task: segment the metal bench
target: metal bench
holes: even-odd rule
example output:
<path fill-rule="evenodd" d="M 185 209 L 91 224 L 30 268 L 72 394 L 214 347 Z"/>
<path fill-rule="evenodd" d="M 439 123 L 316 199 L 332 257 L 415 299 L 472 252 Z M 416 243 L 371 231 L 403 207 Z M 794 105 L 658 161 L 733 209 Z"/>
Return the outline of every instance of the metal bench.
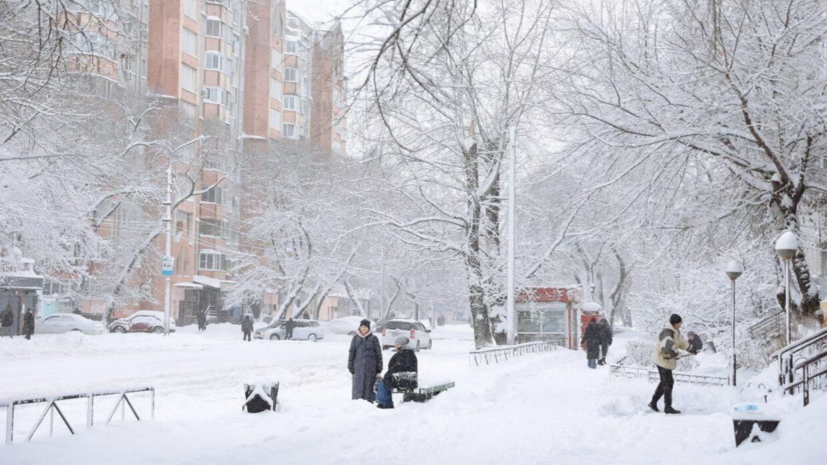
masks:
<path fill-rule="evenodd" d="M 403 394 L 403 402 L 425 402 L 435 396 L 448 389 L 455 387 L 455 382 L 450 381 L 437 384 L 427 384 L 423 386 L 419 385 L 417 380 L 418 378 L 417 374 L 412 372 L 404 372 L 393 374 L 394 382 L 393 393 L 399 393 Z"/>

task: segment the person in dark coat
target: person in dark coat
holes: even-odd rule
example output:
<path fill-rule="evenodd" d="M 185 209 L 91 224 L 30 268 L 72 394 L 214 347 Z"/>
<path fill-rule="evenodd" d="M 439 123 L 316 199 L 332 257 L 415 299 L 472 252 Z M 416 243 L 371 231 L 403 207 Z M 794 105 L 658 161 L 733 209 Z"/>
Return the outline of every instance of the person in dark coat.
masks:
<path fill-rule="evenodd" d="M 246 315 L 241 324 L 244 340 L 247 341 L 251 341 L 251 334 L 253 330 L 253 321 L 250 315 Z"/>
<path fill-rule="evenodd" d="M 7 306 L 2 313 L 2 317 L 0 320 L 0 325 L 2 328 L 2 332 L 0 332 L 0 335 L 7 334 L 11 337 L 13 337 L 12 327 L 14 323 L 14 316 L 10 306 Z"/>
<path fill-rule="evenodd" d="M 293 335 L 293 331 L 296 326 L 296 324 L 293 319 L 291 316 L 283 325 L 286 334 L 285 339 L 288 340 L 292 339 Z"/>
<path fill-rule="evenodd" d="M 206 316 L 205 312 L 202 310 L 196 312 L 196 319 L 199 331 L 204 331 L 206 328 Z"/>
<path fill-rule="evenodd" d="M 400 336 L 395 339 L 396 352 L 390 360 L 388 365 L 388 369 L 382 379 L 378 386 L 377 393 L 377 407 L 381 409 L 394 409 L 392 395 L 393 388 L 404 387 L 416 387 L 416 375 L 418 372 L 418 362 L 415 353 L 407 347 L 410 341 L 406 336 Z M 412 377 L 405 381 L 400 381 L 393 376 L 402 373 L 413 373 Z"/>
<path fill-rule="evenodd" d="M 375 399 L 373 388 L 378 376 L 382 371 L 383 367 L 382 352 L 380 341 L 370 330 L 370 320 L 362 319 L 357 333 L 353 338 L 349 350 L 348 369 L 352 376 L 352 399 L 363 399 L 373 403 Z"/>
<path fill-rule="evenodd" d="M 606 358 L 608 351 L 609 346 L 612 344 L 613 335 L 612 333 L 612 329 L 607 320 L 604 317 L 600 322 L 599 326 L 601 339 L 600 345 L 601 351 L 600 357 L 597 363 L 601 365 L 606 365 Z"/>
<path fill-rule="evenodd" d="M 24 317 L 24 321 L 23 332 L 27 340 L 30 340 L 35 330 L 35 318 L 33 313 L 30 308 L 26 313 Z"/>
<path fill-rule="evenodd" d="M 601 331 L 597 322 L 596 318 L 592 318 L 586 328 L 583 339 L 583 345 L 587 352 L 588 364 L 589 368 L 595 369 L 599 355 L 601 340 Z"/>

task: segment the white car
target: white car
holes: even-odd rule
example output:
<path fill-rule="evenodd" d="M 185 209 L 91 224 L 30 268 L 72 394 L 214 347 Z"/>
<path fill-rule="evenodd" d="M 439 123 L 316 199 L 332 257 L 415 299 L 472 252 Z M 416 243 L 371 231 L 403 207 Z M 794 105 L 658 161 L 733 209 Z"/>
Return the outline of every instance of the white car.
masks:
<path fill-rule="evenodd" d="M 292 335 L 292 340 L 307 340 L 313 342 L 324 338 L 324 332 L 318 321 L 314 320 L 303 320 L 299 319 L 294 321 L 295 325 Z M 276 320 L 266 327 L 259 329 L 254 332 L 254 339 L 282 340 L 286 338 L 286 329 L 282 326 L 287 320 Z"/>
<path fill-rule="evenodd" d="M 164 312 L 151 310 L 140 310 L 127 317 L 115 320 L 110 323 L 108 327 L 109 331 L 114 333 L 141 332 L 164 333 Z M 173 318 L 170 316 L 170 332 L 176 332 L 176 326 Z"/>
<path fill-rule="evenodd" d="M 351 336 L 356 335 L 361 322 L 365 318 L 358 316 L 349 316 L 329 321 L 324 328 L 325 331 L 335 334 L 349 335 Z M 375 323 L 371 321 L 371 329 L 375 329 Z"/>
<path fill-rule="evenodd" d="M 433 344 L 429 330 L 420 322 L 413 320 L 394 319 L 387 322 L 382 331 L 382 336 L 380 340 L 383 349 L 394 348 L 396 338 L 400 336 L 405 336 L 409 338 L 409 343 L 407 348 L 414 350 L 425 349 L 431 349 Z"/>
<path fill-rule="evenodd" d="M 35 325 L 35 334 L 59 334 L 76 331 L 89 335 L 98 335 L 103 334 L 105 328 L 101 322 L 91 320 L 76 314 L 54 314 L 43 319 L 37 318 Z"/>

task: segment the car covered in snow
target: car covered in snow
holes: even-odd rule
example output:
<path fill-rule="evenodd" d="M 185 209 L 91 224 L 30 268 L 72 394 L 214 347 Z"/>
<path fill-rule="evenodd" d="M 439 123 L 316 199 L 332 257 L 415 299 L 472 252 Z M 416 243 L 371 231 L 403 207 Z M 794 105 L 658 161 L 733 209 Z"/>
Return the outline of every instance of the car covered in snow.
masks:
<path fill-rule="evenodd" d="M 80 332 L 87 335 L 99 335 L 104 333 L 105 328 L 101 322 L 95 321 L 76 314 L 54 314 L 42 319 L 38 318 L 35 324 L 35 334 L 59 334 L 71 332 L 71 331 Z"/>
<path fill-rule="evenodd" d="M 356 335 L 360 324 L 364 318 L 360 316 L 348 316 L 326 322 L 324 329 L 327 332 L 335 334 L 349 335 L 351 336 Z M 371 327 L 375 332 L 375 323 L 371 322 Z"/>
<path fill-rule="evenodd" d="M 399 319 L 395 319 L 389 321 L 385 324 L 381 334 L 380 341 L 383 349 L 394 348 L 396 338 L 400 336 L 406 336 L 409 340 L 408 348 L 413 350 L 426 349 L 432 349 L 433 343 L 429 329 L 427 329 L 423 323 L 413 320 Z"/>
<path fill-rule="evenodd" d="M 292 340 L 307 340 L 313 342 L 324 338 L 324 333 L 323 329 L 318 321 L 314 320 L 294 319 L 295 326 L 292 335 Z M 275 320 L 266 327 L 259 329 L 254 332 L 254 339 L 282 340 L 286 339 L 286 329 L 283 327 L 287 320 Z"/>
<path fill-rule="evenodd" d="M 124 318 L 112 321 L 108 326 L 108 330 L 113 333 L 164 333 L 164 312 L 148 310 L 140 310 Z M 173 318 L 170 316 L 170 332 L 176 332 L 176 326 Z"/>

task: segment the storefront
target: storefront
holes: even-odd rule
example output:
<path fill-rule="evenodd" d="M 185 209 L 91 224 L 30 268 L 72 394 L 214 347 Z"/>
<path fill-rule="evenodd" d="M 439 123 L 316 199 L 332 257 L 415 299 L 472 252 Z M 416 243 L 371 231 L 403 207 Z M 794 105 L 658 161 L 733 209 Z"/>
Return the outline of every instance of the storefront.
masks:
<path fill-rule="evenodd" d="M 22 333 L 23 314 L 30 309 L 37 314 L 39 294 L 42 290 L 44 280 L 34 272 L 34 261 L 29 259 L 20 259 L 17 263 L 4 259 L 0 259 L 0 312 L 10 311 L 14 319 L 12 330 L 12 335 L 17 335 Z"/>
<path fill-rule="evenodd" d="M 578 286 L 570 287 L 532 288 L 521 291 L 517 295 L 515 303 L 515 310 L 517 315 L 516 342 L 520 343 L 546 341 L 556 342 L 570 349 L 578 348 L 580 298 L 581 292 Z"/>

